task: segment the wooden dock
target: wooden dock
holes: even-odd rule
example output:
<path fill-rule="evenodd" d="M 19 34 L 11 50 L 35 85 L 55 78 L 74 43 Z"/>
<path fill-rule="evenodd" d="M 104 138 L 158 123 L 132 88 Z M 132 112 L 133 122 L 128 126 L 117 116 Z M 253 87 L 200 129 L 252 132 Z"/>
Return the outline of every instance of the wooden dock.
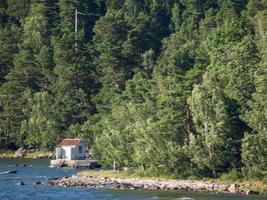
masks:
<path fill-rule="evenodd" d="M 97 164 L 96 160 L 89 159 L 81 160 L 69 160 L 61 159 L 57 159 L 55 160 L 51 160 L 50 162 L 50 166 L 53 167 L 66 167 L 83 168 L 87 168 L 91 169 L 98 168 L 101 166 L 98 164 Z"/>

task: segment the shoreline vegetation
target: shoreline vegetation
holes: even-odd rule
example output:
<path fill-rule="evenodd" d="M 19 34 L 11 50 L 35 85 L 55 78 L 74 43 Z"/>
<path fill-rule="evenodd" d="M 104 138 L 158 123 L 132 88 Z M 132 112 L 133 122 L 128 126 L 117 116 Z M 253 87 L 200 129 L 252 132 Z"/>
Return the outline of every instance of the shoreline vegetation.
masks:
<path fill-rule="evenodd" d="M 144 190 L 167 190 L 174 191 L 176 190 L 200 192 L 228 193 L 237 193 L 249 195 L 256 194 L 267 195 L 267 186 L 262 182 L 258 180 L 244 181 L 234 181 L 218 179 L 189 180 L 179 180 L 171 178 L 163 177 L 143 177 L 137 174 L 136 172 L 124 171 L 98 170 L 100 171 L 85 170 L 77 173 L 70 177 L 65 177 L 52 179 L 48 180 L 48 185 L 53 185 L 67 187 L 103 187 L 121 189 Z"/>
<path fill-rule="evenodd" d="M 235 172 L 225 173 L 216 179 L 207 178 L 199 179 L 194 179 L 190 178 L 183 180 L 177 179 L 173 177 L 163 176 L 155 177 L 145 176 L 137 171 L 129 170 L 119 170 L 121 171 L 105 170 L 102 169 L 98 171 L 92 170 L 87 170 L 81 171 L 70 177 L 65 177 L 48 180 L 48 185 L 54 185 L 68 187 L 76 187 L 80 186 L 87 187 L 104 187 L 124 189 L 149 190 L 185 190 L 199 192 L 233 193 L 250 194 L 256 194 L 267 195 L 267 186 L 262 180 L 256 179 L 251 180 L 240 178 Z M 22 157 L 19 158 L 31 159 L 50 158 L 54 154 L 50 151 L 44 150 L 29 150 L 24 152 Z M 0 159 L 19 159 L 14 157 L 16 151 L 8 150 L 0 150 Z"/>
<path fill-rule="evenodd" d="M 32 159 L 45 158 L 49 158 L 53 157 L 53 155 L 52 151 L 44 150 L 34 150 L 28 151 L 26 150 L 19 153 L 22 153 L 18 156 L 17 156 L 14 154 L 18 151 L 6 150 L 4 151 L 0 150 L 0 159 L 13 159 L 21 158 Z"/>

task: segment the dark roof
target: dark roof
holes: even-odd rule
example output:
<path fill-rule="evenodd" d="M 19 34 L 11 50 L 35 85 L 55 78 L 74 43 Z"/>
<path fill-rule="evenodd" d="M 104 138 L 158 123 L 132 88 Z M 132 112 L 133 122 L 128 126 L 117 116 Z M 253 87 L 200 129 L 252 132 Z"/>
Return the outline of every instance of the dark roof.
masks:
<path fill-rule="evenodd" d="M 74 146 L 80 143 L 81 141 L 81 139 L 73 138 L 65 138 L 67 139 L 63 139 L 60 143 L 59 146 Z"/>

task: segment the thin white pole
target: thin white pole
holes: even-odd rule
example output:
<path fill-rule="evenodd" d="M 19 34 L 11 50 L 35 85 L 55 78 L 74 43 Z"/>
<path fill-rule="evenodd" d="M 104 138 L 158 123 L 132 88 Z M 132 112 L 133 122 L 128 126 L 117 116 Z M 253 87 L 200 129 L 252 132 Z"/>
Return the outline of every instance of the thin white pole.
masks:
<path fill-rule="evenodd" d="M 77 51 L 77 39 L 78 25 L 78 12 L 76 8 L 75 11 L 75 51 Z"/>
<path fill-rule="evenodd" d="M 77 11 L 79 10 L 75 9 L 75 52 L 77 52 L 78 48 L 77 42 L 78 40 L 78 14 L 82 15 L 93 16 L 99 16 L 99 14 L 95 14 L 91 13 L 88 14 L 79 12 Z"/>

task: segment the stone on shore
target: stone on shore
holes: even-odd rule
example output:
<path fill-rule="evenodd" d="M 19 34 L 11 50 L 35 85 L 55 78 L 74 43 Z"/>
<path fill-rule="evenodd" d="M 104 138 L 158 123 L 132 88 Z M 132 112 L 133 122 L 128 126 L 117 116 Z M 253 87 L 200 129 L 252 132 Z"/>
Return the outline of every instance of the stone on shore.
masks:
<path fill-rule="evenodd" d="M 229 192 L 232 193 L 237 193 L 240 187 L 240 185 L 236 184 L 231 184 L 228 189 Z"/>
<path fill-rule="evenodd" d="M 73 175 L 72 177 L 65 177 L 58 179 L 49 180 L 47 185 L 56 185 L 66 187 L 106 187 L 123 189 L 146 190 L 178 190 L 187 191 L 210 192 L 220 192 L 227 191 L 227 186 L 222 183 L 212 183 L 205 181 L 195 180 L 197 181 L 185 180 L 151 180 L 147 179 L 127 178 L 114 178 L 116 177 L 111 178 L 86 176 Z"/>
<path fill-rule="evenodd" d="M 56 157 L 57 156 L 53 153 L 50 153 L 48 156 L 49 159 L 55 159 Z"/>
<path fill-rule="evenodd" d="M 27 150 L 22 147 L 21 147 L 16 151 L 15 152 L 13 157 L 16 158 L 22 158 L 26 152 L 26 151 Z"/>
<path fill-rule="evenodd" d="M 38 155 L 37 158 L 45 158 L 47 157 L 43 154 L 45 153 L 42 153 Z"/>
<path fill-rule="evenodd" d="M 250 190 L 248 190 L 244 193 L 247 195 L 254 195 L 252 194 L 256 195 L 260 193 L 255 191 L 248 189 Z"/>

